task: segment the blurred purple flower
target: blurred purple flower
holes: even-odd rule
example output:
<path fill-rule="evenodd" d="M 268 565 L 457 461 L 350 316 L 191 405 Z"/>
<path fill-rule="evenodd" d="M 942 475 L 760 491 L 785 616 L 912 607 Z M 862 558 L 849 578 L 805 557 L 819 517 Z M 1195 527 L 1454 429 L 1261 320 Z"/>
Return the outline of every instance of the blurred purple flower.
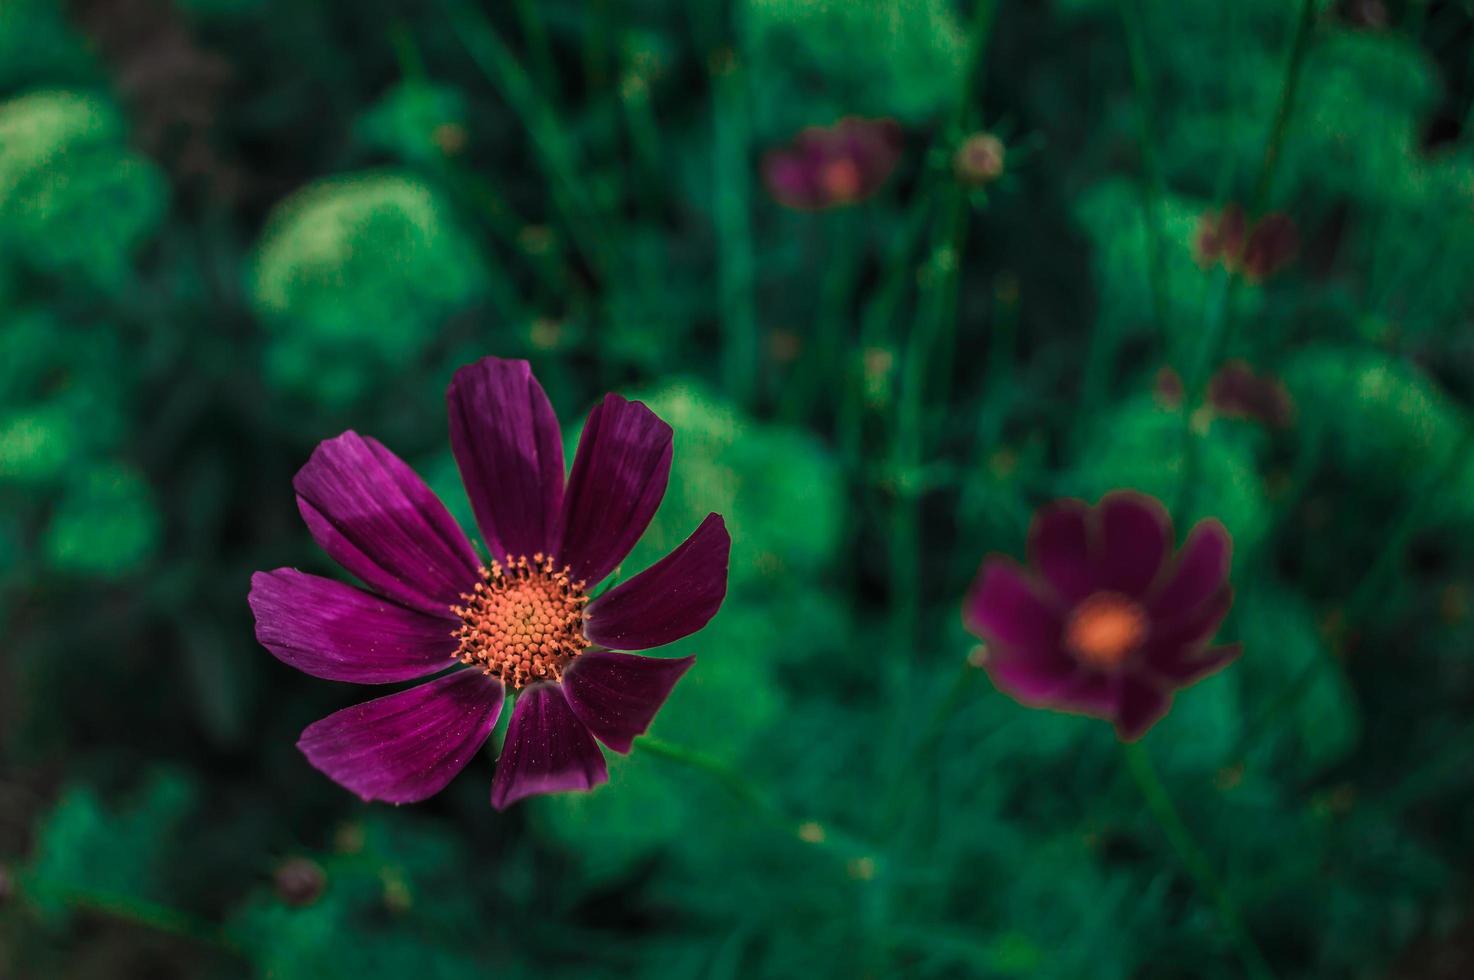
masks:
<path fill-rule="evenodd" d="M 1209 403 L 1217 414 L 1226 417 L 1251 419 L 1270 427 L 1281 428 L 1289 426 L 1294 416 L 1294 404 L 1284 384 L 1277 378 L 1256 373 L 1252 366 L 1240 359 L 1224 363 L 1210 381 L 1207 395 Z"/>
<path fill-rule="evenodd" d="M 1268 214 L 1250 226 L 1243 210 L 1239 205 L 1230 203 L 1220 212 L 1208 212 L 1200 217 L 1194 244 L 1195 259 L 1205 269 L 1221 262 L 1229 271 L 1240 273 L 1252 281 L 1262 282 L 1283 269 L 1293 258 L 1298 249 L 1298 232 L 1294 222 L 1288 215 L 1278 212 Z"/>
<path fill-rule="evenodd" d="M 1200 216 L 1195 243 L 1195 256 L 1200 266 L 1206 269 L 1221 261 L 1229 268 L 1234 268 L 1243 249 L 1247 231 L 1247 220 L 1242 209 L 1236 204 L 1229 203 L 1221 212 L 1208 212 Z"/>
<path fill-rule="evenodd" d="M 809 127 L 800 132 L 787 147 L 770 151 L 763 160 L 762 171 L 769 191 L 780 204 L 799 210 L 817 210 L 848 205 L 871 196 L 892 173 L 899 161 L 902 145 L 902 130 L 894 120 L 847 117 L 828 127 Z"/>
<path fill-rule="evenodd" d="M 1244 275 L 1252 281 L 1261 282 L 1271 277 L 1288 265 L 1294 257 L 1299 248 L 1299 236 L 1294 221 L 1287 215 L 1277 212 L 1265 216 L 1254 227 L 1245 246 L 1239 265 Z"/>
<path fill-rule="evenodd" d="M 984 665 L 996 687 L 1022 703 L 1112 720 L 1121 739 L 1134 741 L 1167 712 L 1174 692 L 1225 666 L 1239 654 L 1238 645 L 1208 646 L 1233 602 L 1229 574 L 1231 541 L 1222 523 L 1211 519 L 1198 523 L 1175 556 L 1172 521 L 1159 500 L 1134 492 L 1119 491 L 1106 495 L 1095 508 L 1073 500 L 1059 501 L 1037 512 L 1028 540 L 1029 568 L 998 555 L 986 559 L 963 608 L 964 622 L 989 645 Z"/>
<path fill-rule="evenodd" d="M 653 516 L 665 492 L 672 460 L 672 430 L 643 404 L 610 394 L 590 412 L 566 485 L 561 434 L 552 406 L 526 362 L 486 358 L 457 371 L 448 390 L 451 445 L 492 562 L 486 566 L 440 500 L 409 467 L 378 442 L 349 431 L 320 445 L 294 479 L 299 510 L 320 547 L 367 586 L 367 590 L 290 569 L 255 574 L 249 599 L 259 641 L 280 660 L 315 677 L 378 685 L 420 678 L 466 664 L 426 683 L 340 711 L 306 728 L 298 745 L 312 765 L 365 800 L 412 803 L 439 793 L 482 747 L 496 725 L 507 687 L 519 691 L 494 779 L 491 803 L 500 810 L 531 794 L 590 789 L 607 780 L 606 761 L 595 740 L 627 753 L 695 658 L 663 659 L 612 652 L 657 648 L 703 628 L 725 597 L 730 540 L 721 517 L 712 513 L 688 539 L 661 561 L 591 601 L 589 592 L 627 556 Z"/>
<path fill-rule="evenodd" d="M 1175 409 L 1181 405 L 1185 392 L 1184 383 L 1179 373 L 1169 365 L 1162 365 L 1155 374 L 1153 386 L 1153 395 L 1158 404 L 1165 408 Z"/>

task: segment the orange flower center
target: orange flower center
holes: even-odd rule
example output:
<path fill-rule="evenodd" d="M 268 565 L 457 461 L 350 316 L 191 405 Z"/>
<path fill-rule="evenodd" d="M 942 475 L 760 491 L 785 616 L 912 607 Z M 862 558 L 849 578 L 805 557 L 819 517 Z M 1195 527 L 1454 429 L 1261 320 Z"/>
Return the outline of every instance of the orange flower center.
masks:
<path fill-rule="evenodd" d="M 471 593 L 461 595 L 466 605 L 451 607 L 463 624 L 454 634 L 461 641 L 455 657 L 516 689 L 538 680 L 560 680 L 565 667 L 588 646 L 583 630 L 584 608 L 588 601 L 584 582 L 571 580 L 568 566 L 556 571 L 552 559 L 540 553 L 531 557 L 508 558 L 506 565 L 493 561 L 490 568 L 480 568 L 480 579 Z"/>
<path fill-rule="evenodd" d="M 857 197 L 861 189 L 862 176 L 858 166 L 853 160 L 846 158 L 839 158 L 826 163 L 820 172 L 820 184 L 832 199 L 837 202 L 850 201 Z"/>
<path fill-rule="evenodd" d="M 1098 592 L 1088 597 L 1075 608 L 1065 627 L 1065 644 L 1076 657 L 1090 666 L 1106 669 L 1118 667 L 1135 651 L 1145 637 L 1148 622 L 1146 614 L 1140 605 L 1127 596 L 1113 592 Z"/>

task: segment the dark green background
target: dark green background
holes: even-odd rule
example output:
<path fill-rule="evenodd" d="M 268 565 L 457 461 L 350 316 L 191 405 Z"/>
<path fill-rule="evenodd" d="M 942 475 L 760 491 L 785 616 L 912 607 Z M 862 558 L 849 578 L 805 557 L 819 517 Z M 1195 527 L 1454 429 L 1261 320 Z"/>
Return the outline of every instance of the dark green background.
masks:
<path fill-rule="evenodd" d="M 1237 602 L 1223 635 L 1245 645 L 1239 664 L 1183 694 L 1142 746 L 1277 977 L 1466 978 L 1474 830 L 1474 465 L 1468 461 L 1474 377 L 1474 10 L 1464 0 L 852 0 L 393 2 L 389 0 L 4 0 L 0 5 L 0 865 L 0 976 L 21 978 L 883 977 L 1222 978 L 1245 976 L 1245 944 L 1145 805 L 1108 724 L 1019 707 L 969 667 L 959 601 L 985 552 L 1019 553 L 1033 508 L 1053 498 L 1134 486 L 1234 533 Z M 607 389 L 646 399 L 677 430 L 671 493 L 629 568 L 657 558 L 716 509 L 733 531 L 731 592 L 718 619 L 679 647 L 700 656 L 651 733 L 699 754 L 703 769 L 635 749 L 599 791 L 490 809 L 491 749 L 435 801 L 411 807 L 365 806 L 310 768 L 293 747 L 302 726 L 371 693 L 298 675 L 256 646 L 245 598 L 251 572 L 286 565 L 328 572 L 295 512 L 290 479 L 318 441 L 350 427 L 379 438 L 419 469 L 469 525 L 447 439 L 442 393 L 453 369 L 484 354 L 530 358 L 572 438 L 585 411 Z M 845 115 L 895 118 L 906 134 L 900 167 L 871 201 L 816 214 L 783 210 L 762 187 L 762 153 Z M 1198 266 L 1192 248 L 1200 216 L 1231 202 L 1292 217 L 1302 242 L 1294 262 L 1262 285 Z M 1199 408 L 1206 379 L 1231 357 L 1284 380 L 1297 408 L 1280 430 Z M 984 188 L 958 183 L 951 154 L 980 128 L 1006 141 L 1007 174 Z M 299 858 L 323 872 L 322 892 L 302 905 L 278 870 Z M 1160 405 L 1152 385 L 1165 364 L 1187 380 L 1187 410 Z"/>

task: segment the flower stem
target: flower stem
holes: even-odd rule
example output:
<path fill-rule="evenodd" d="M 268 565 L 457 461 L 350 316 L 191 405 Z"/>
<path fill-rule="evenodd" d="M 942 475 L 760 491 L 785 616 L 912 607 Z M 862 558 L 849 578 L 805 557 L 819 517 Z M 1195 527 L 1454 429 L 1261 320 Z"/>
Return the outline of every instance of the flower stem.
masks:
<path fill-rule="evenodd" d="M 102 890 L 60 885 L 33 876 L 21 875 L 16 882 L 22 895 L 29 893 L 32 897 L 56 901 L 75 911 L 102 915 L 165 934 L 228 951 L 236 950 L 235 944 L 221 928 L 175 908 L 140 897 Z"/>
<path fill-rule="evenodd" d="M 1183 520 L 1190 514 L 1194 484 L 1198 476 L 1200 440 L 1192 438 L 1192 407 L 1204 395 L 1212 368 L 1230 347 L 1235 325 L 1234 304 L 1240 277 L 1225 275 L 1221 281 L 1217 315 L 1209 319 L 1203 342 L 1184 382 L 1182 439 L 1183 463 L 1182 477 L 1172 511 L 1175 517 Z M 1249 219 L 1255 219 L 1267 203 L 1292 117 L 1305 58 L 1309 51 L 1316 6 L 1315 0 L 1302 0 L 1286 65 L 1278 104 L 1247 210 Z"/>
<path fill-rule="evenodd" d="M 1255 980 L 1272 980 L 1273 974 L 1243 922 L 1237 906 L 1213 869 L 1207 855 L 1191 834 L 1161 781 L 1149 756 L 1140 743 L 1127 743 L 1122 746 L 1127 769 L 1138 787 L 1148 807 L 1187 871 L 1207 898 L 1214 904 L 1221 922 L 1228 932 L 1249 976 Z"/>
<path fill-rule="evenodd" d="M 969 659 L 964 658 L 945 694 L 937 702 L 902 770 L 892 782 L 884 813 L 884 832 L 890 834 L 900 819 L 907 789 L 915 775 L 930 770 L 925 767 L 926 760 L 932 755 L 948 721 L 963 701 L 971 686 L 974 677 L 981 672 Z"/>
<path fill-rule="evenodd" d="M 778 808 L 756 786 L 753 782 L 716 757 L 648 736 L 642 736 L 637 743 L 644 751 L 706 774 L 728 791 L 768 817 L 774 819 L 781 819 L 782 815 Z"/>
<path fill-rule="evenodd" d="M 749 145 L 750 139 L 749 100 L 745 71 L 734 58 L 713 67 L 712 96 L 714 217 L 718 247 L 718 282 L 723 340 L 721 355 L 722 378 L 727 392 L 739 405 L 749 406 L 755 394 L 759 357 L 758 326 L 754 285 L 756 277 L 751 221 Z"/>

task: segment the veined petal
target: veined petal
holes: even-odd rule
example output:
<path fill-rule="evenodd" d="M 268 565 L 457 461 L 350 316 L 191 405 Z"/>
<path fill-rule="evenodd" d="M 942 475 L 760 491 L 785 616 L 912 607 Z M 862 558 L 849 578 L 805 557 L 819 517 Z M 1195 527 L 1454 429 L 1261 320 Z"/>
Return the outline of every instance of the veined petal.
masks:
<path fill-rule="evenodd" d="M 599 740 L 617 752 L 628 753 L 634 738 L 645 732 L 677 681 L 694 662 L 694 657 L 670 659 L 591 650 L 575 658 L 563 675 L 564 695 L 573 712 Z"/>
<path fill-rule="evenodd" d="M 650 522 L 664 494 L 669 476 L 672 456 L 672 429 L 641 402 L 631 402 L 611 393 L 590 414 L 582 434 L 565 494 L 559 560 L 571 567 L 573 579 L 585 581 L 590 588 L 606 577 L 627 555 Z"/>
<path fill-rule="evenodd" d="M 297 744 L 312 765 L 366 801 L 409 803 L 423 800 L 441 791 L 465 766 L 490 736 L 501 710 L 504 694 L 501 682 L 470 668 L 401 692 L 341 710 L 308 727 Z"/>
<path fill-rule="evenodd" d="M 564 458 L 558 422 L 548 398 L 525 361 L 488 357 L 457 370 L 447 392 L 451 445 L 483 538 L 495 559 L 552 552 L 564 492 Z"/>
<path fill-rule="evenodd" d="M 590 732 L 574 713 L 564 695 L 562 684 L 542 683 L 525 688 L 517 697 L 492 788 L 492 804 L 499 811 L 530 795 L 575 790 L 587 790 L 607 781 L 607 767 L 602 753 Z"/>
<path fill-rule="evenodd" d="M 254 574 L 248 600 L 255 618 L 257 640 L 281 661 L 315 677 L 366 684 L 392 683 L 416 678 L 451 667 L 458 642 L 452 635 L 454 619 L 429 616 L 341 582 L 284 568 Z"/>
<path fill-rule="evenodd" d="M 711 513 L 691 536 L 667 556 L 594 602 L 587 610 L 586 634 L 591 641 L 614 650 L 644 650 L 672 642 L 703 628 L 719 610 L 727 589 L 730 539 L 721 516 Z"/>
<path fill-rule="evenodd" d="M 459 596 L 475 582 L 479 564 L 475 551 L 442 503 L 410 467 L 375 440 L 350 431 L 320 444 L 294 479 L 299 508 L 314 538 L 331 557 L 375 591 L 411 607 L 437 616 L 459 601 Z"/>

